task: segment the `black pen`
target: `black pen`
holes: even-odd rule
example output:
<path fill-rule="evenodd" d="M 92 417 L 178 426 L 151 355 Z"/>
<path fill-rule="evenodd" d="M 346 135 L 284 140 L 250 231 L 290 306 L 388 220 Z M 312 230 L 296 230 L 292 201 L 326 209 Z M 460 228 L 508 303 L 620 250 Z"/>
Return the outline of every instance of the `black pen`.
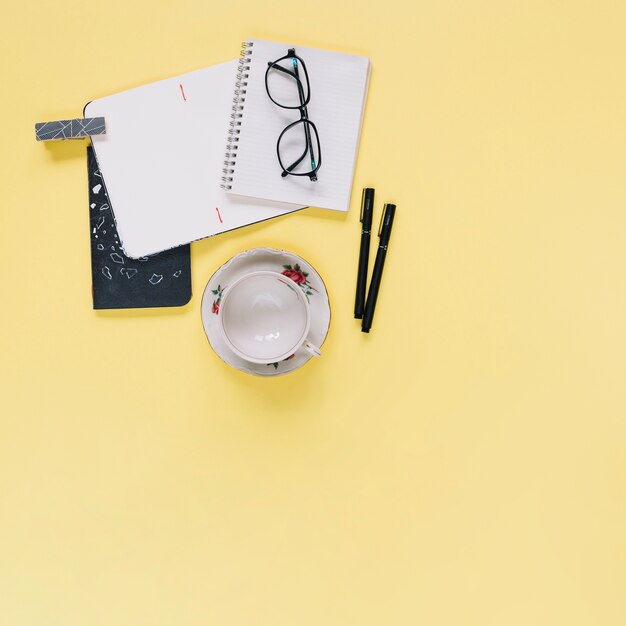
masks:
<path fill-rule="evenodd" d="M 373 211 L 375 190 L 371 188 L 363 188 L 360 221 L 362 225 L 360 250 L 358 267 L 354 315 L 356 319 L 362 319 L 364 309 L 366 294 L 366 286 L 369 254 L 372 219 Z"/>
<path fill-rule="evenodd" d="M 388 246 L 395 213 L 396 208 L 396 204 L 386 204 L 384 210 L 379 229 L 379 244 L 376 257 L 363 317 L 362 324 L 362 332 L 368 333 L 372 325 L 376 303 L 380 286 Z"/>

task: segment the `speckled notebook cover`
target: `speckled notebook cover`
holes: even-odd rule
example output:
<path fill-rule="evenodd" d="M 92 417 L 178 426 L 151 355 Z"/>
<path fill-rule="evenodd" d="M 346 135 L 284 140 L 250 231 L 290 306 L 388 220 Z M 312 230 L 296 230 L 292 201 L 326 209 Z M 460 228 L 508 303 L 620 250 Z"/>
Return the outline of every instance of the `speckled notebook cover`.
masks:
<path fill-rule="evenodd" d="M 105 185 L 92 148 L 87 147 L 92 275 L 93 309 L 114 309 L 182 306 L 191 299 L 191 278 L 190 245 L 185 245 L 148 257 L 133 260 L 126 256 L 121 248 L 117 231 Z"/>

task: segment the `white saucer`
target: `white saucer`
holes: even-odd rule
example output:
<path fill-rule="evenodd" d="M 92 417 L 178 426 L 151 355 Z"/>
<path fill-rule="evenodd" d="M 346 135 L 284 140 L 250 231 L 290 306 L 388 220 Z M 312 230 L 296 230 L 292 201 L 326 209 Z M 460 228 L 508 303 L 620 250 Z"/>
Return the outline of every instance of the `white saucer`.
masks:
<path fill-rule="evenodd" d="M 219 307 L 223 291 L 233 282 L 242 276 L 251 272 L 262 270 L 274 271 L 283 273 L 299 284 L 309 300 L 311 314 L 310 341 L 318 346 L 322 345 L 327 335 L 330 323 L 330 304 L 324 283 L 317 271 L 307 261 L 292 253 L 270 248 L 255 248 L 235 255 L 215 272 L 208 282 L 203 295 L 201 311 L 202 321 L 209 343 L 218 356 L 227 364 L 237 369 L 256 376 L 275 376 L 285 374 L 301 367 L 313 356 L 304 348 L 298 349 L 295 354 L 283 361 L 267 365 L 250 363 L 233 353 L 225 343 L 219 327 Z"/>

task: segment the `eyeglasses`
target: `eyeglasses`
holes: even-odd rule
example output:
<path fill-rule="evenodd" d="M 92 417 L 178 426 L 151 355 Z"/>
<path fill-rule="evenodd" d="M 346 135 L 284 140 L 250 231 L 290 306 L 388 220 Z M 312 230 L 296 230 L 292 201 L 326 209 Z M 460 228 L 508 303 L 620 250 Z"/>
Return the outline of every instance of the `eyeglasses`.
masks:
<path fill-rule="evenodd" d="M 318 132 L 316 126 L 308 117 L 307 106 L 310 100 L 309 78 L 305 63 L 296 53 L 294 48 L 290 48 L 287 55 L 269 63 L 265 75 L 265 85 L 267 93 L 272 102 L 282 108 L 300 111 L 300 119 L 287 125 L 278 138 L 276 146 L 278 160 L 282 171 L 281 176 L 306 176 L 312 181 L 317 181 L 317 173 L 321 166 L 321 150 Z"/>

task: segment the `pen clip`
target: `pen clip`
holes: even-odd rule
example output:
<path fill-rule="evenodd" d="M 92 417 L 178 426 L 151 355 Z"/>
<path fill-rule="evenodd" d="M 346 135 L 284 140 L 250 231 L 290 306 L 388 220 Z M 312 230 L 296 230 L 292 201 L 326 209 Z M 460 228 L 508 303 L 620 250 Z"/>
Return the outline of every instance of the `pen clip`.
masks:
<path fill-rule="evenodd" d="M 382 232 L 383 224 L 384 224 L 387 207 L 387 204 L 385 204 L 382 212 L 378 231 L 378 236 L 380 239 Z"/>
<path fill-rule="evenodd" d="M 360 222 L 363 223 L 364 218 L 365 200 L 366 192 L 366 188 L 364 188 L 362 192 L 361 210 L 360 213 Z"/>
<path fill-rule="evenodd" d="M 365 187 L 362 192 L 360 220 L 363 226 L 363 232 L 369 233 L 371 230 L 373 211 L 375 191 L 373 188 Z"/>
<path fill-rule="evenodd" d="M 385 203 L 379 227 L 378 235 L 381 240 L 381 246 L 384 244 L 386 246 L 389 240 L 396 210 L 396 205 L 392 203 Z"/>

